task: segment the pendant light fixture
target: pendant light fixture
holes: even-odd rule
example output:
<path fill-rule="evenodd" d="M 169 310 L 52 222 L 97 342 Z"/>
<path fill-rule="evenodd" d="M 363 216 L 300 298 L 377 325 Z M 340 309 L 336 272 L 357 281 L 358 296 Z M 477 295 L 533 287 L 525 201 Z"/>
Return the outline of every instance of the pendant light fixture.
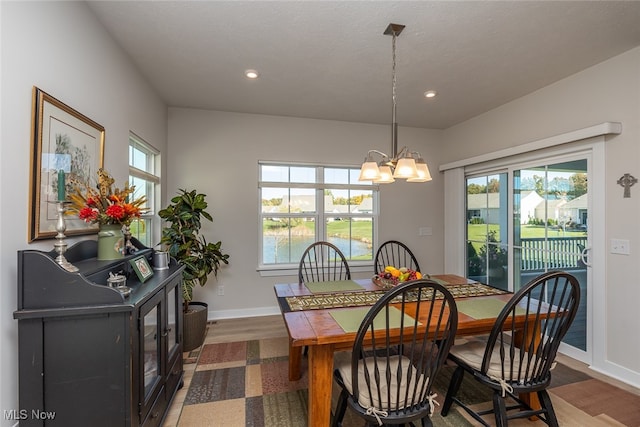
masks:
<path fill-rule="evenodd" d="M 405 179 L 409 182 L 426 182 L 432 179 L 426 162 L 417 151 L 409 151 L 406 145 L 398 152 L 396 110 L 396 39 L 406 26 L 390 23 L 383 34 L 392 36 L 392 115 L 391 156 L 377 150 L 369 150 L 364 162 L 361 167 L 359 181 L 372 181 L 376 183 L 391 183 L 398 179 Z M 374 160 L 373 154 L 383 157 L 379 163 Z"/>

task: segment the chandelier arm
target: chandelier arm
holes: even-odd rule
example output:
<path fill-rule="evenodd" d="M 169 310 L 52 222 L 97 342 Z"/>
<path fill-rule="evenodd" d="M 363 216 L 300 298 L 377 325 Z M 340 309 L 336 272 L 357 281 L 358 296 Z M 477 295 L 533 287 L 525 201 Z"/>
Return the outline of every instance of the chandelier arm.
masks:
<path fill-rule="evenodd" d="M 393 158 L 394 161 L 396 161 L 401 158 L 404 157 L 410 157 L 410 153 L 408 148 L 407 146 L 403 146 L 395 155 Z"/>
<path fill-rule="evenodd" d="M 382 156 L 386 158 L 390 157 L 389 156 L 383 152 L 373 149 L 372 149 L 368 151 L 367 156 L 368 157 L 372 156 L 370 155 L 374 153 L 375 153 Z"/>

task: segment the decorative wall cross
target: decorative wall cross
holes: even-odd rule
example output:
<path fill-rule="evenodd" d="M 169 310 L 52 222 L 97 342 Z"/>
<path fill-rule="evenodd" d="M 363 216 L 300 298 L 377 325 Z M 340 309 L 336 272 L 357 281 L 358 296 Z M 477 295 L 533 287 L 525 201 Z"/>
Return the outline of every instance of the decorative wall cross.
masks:
<path fill-rule="evenodd" d="M 624 193 L 623 197 L 626 198 L 630 198 L 630 187 L 637 183 L 638 181 L 639 180 L 628 173 L 625 173 L 621 178 L 617 180 L 617 184 L 618 184 L 624 187 Z"/>

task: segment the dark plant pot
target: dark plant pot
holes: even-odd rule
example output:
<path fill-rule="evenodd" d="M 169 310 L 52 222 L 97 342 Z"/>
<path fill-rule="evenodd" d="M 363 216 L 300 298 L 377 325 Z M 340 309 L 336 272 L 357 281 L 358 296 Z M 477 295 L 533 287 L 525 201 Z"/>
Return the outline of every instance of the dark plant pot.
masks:
<path fill-rule="evenodd" d="M 190 302 L 188 309 L 184 314 L 183 325 L 183 351 L 186 352 L 191 351 L 201 346 L 204 342 L 208 317 L 208 304 L 203 302 Z"/>

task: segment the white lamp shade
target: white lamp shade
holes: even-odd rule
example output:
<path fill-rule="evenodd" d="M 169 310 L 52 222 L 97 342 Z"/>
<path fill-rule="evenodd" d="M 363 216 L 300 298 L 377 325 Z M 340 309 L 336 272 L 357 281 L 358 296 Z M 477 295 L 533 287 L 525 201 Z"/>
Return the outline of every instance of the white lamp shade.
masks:
<path fill-rule="evenodd" d="M 404 179 L 417 178 L 418 174 L 416 167 L 416 163 L 414 159 L 406 157 L 398 160 L 395 169 L 393 176 L 395 178 L 400 178 Z"/>
<path fill-rule="evenodd" d="M 432 179 L 430 172 L 427 165 L 424 161 L 417 161 L 416 164 L 416 168 L 418 173 L 418 177 L 416 178 L 412 178 L 406 180 L 409 182 L 422 182 L 431 181 Z"/>
<path fill-rule="evenodd" d="M 380 165 L 379 168 L 379 173 L 380 177 L 374 180 L 375 183 L 391 183 L 395 182 L 391 169 L 388 165 Z"/>
<path fill-rule="evenodd" d="M 374 161 L 367 161 L 362 164 L 359 177 L 359 181 L 373 181 L 380 178 L 380 172 L 377 163 Z"/>

